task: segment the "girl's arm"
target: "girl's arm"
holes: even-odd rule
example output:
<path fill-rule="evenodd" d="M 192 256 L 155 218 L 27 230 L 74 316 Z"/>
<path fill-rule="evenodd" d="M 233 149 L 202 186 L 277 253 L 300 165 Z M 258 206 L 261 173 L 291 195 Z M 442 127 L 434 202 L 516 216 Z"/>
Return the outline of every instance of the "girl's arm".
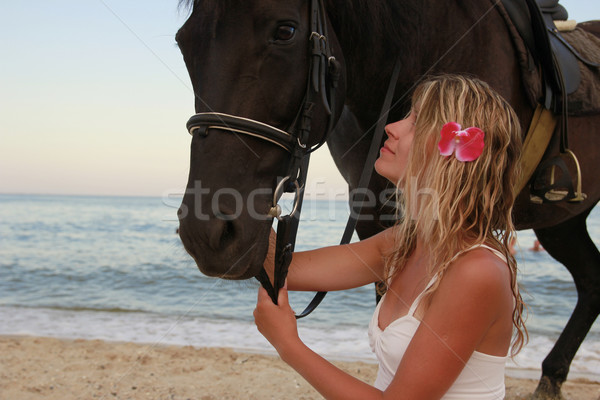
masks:
<path fill-rule="evenodd" d="M 303 291 L 331 291 L 348 289 L 358 287 L 382 280 L 384 266 L 383 257 L 393 246 L 393 235 L 390 228 L 380 233 L 362 241 L 349 244 L 326 247 L 314 250 L 293 253 L 293 256 L 288 275 L 288 285 L 290 290 Z M 274 244 L 275 236 L 272 231 L 269 253 L 265 262 L 265 268 L 271 278 L 273 277 Z"/>
<path fill-rule="evenodd" d="M 287 287 L 280 290 L 278 305 L 273 304 L 265 290 L 260 288 L 254 316 L 258 329 L 276 349 L 283 360 L 298 372 L 327 399 L 364 399 L 427 400 L 440 399 L 456 379 L 473 353 L 483 342 L 490 330 L 500 320 L 509 318 L 508 331 L 493 341 L 500 356 L 508 352 L 510 339 L 512 304 L 512 294 L 505 264 L 489 263 L 489 257 L 470 257 L 469 261 L 464 261 L 450 269 L 444 277 L 411 342 L 389 387 L 382 392 L 340 370 L 307 348 L 298 337 L 296 321 L 288 302 Z"/>
<path fill-rule="evenodd" d="M 382 392 L 339 369 L 311 350 L 299 339 L 295 317 L 288 301 L 288 294 L 286 286 L 279 291 L 278 305 L 273 304 L 265 289 L 261 287 L 258 294 L 257 306 L 254 312 L 256 324 L 259 330 L 271 343 L 278 352 L 281 358 L 301 375 L 318 391 L 327 399 L 361 400 L 382 399 Z"/>

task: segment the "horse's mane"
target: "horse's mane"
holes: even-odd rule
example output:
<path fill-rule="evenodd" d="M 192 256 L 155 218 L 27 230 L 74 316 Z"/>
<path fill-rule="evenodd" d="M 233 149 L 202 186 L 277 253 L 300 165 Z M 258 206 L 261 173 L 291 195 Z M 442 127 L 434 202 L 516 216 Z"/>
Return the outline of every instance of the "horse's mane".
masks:
<path fill-rule="evenodd" d="M 401 58 L 404 71 L 418 71 L 420 67 L 408 65 L 419 61 L 419 57 L 415 55 L 420 51 L 419 38 L 415 33 L 420 31 L 419 25 L 422 15 L 424 6 L 421 1 L 381 0 L 326 0 L 328 14 L 338 38 L 343 47 L 346 64 L 354 67 L 347 69 L 348 99 L 370 98 L 377 102 L 383 99 L 373 95 L 376 89 L 385 91 L 396 60 L 399 55 L 412 55 Z M 404 96 L 402 102 L 398 103 L 392 112 L 395 118 L 401 118 L 406 113 L 410 98 Z M 396 87 L 398 93 L 410 93 L 410 87 Z M 365 91 L 365 85 L 359 84 L 368 78 L 371 90 Z M 351 105 L 352 112 L 357 112 L 357 106 Z M 411 77 L 404 77 L 406 81 L 410 81 Z"/>
<path fill-rule="evenodd" d="M 402 2 L 398 0 L 383 0 L 379 1 L 367 0 L 327 0 L 326 2 L 329 16 L 341 41 L 352 43 L 354 47 L 364 56 L 365 49 L 383 48 L 394 49 L 401 49 L 407 46 L 406 38 L 413 36 L 418 22 L 419 10 L 413 8 L 421 2 Z M 385 38 L 387 43 L 373 43 L 374 38 Z M 406 39 L 403 46 L 402 38 Z M 393 57 L 394 53 L 389 55 Z"/>

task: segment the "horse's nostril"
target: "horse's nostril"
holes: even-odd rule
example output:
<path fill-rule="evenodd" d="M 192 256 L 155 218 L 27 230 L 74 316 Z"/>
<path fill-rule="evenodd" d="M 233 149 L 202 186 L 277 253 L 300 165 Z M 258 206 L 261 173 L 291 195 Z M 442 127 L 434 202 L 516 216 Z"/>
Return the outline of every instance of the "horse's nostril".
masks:
<path fill-rule="evenodd" d="M 223 229 L 220 238 L 220 242 L 219 242 L 221 250 L 222 249 L 226 247 L 226 246 L 234 240 L 235 232 L 234 223 L 230 220 L 225 220 L 223 225 Z"/>
<path fill-rule="evenodd" d="M 235 215 L 225 210 L 222 210 L 216 214 L 214 219 L 207 221 L 208 225 L 207 234 L 208 232 L 208 242 L 211 248 L 215 251 L 221 251 L 230 245 L 235 241 L 236 231 Z"/>

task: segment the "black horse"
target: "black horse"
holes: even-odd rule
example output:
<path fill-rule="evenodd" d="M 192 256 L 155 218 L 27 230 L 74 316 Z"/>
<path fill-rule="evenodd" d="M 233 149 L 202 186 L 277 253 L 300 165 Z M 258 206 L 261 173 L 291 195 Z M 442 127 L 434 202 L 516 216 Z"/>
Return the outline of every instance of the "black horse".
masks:
<path fill-rule="evenodd" d="M 334 119 L 342 117 L 327 142 L 337 166 L 352 190 L 356 186 L 396 59 L 400 61 L 400 75 L 389 120 L 399 120 L 407 112 L 412 89 L 425 75 L 446 72 L 469 74 L 486 81 L 510 102 L 519 116 L 525 133 L 534 111 L 518 58 L 514 36 L 510 30 L 503 6 L 493 0 L 436 2 L 420 0 L 326 0 L 325 5 L 327 36 L 319 35 L 341 65 L 339 82 L 335 96 L 338 101 L 332 112 Z M 218 112 L 251 119 L 285 130 L 296 120 L 308 86 L 311 33 L 311 0 L 190 0 L 191 14 L 176 36 L 195 90 L 196 112 Z M 263 139 L 209 126 L 204 132 L 193 134 L 188 186 L 180 210 L 180 236 L 185 247 L 204 274 L 227 279 L 248 279 L 258 274 L 265 256 L 272 219 L 268 215 L 277 178 L 285 176 L 289 168 L 289 152 Z M 528 185 L 517 198 L 514 216 L 518 229 L 533 229 L 545 249 L 571 272 L 578 290 L 578 302 L 566 327 L 542 366 L 542 376 L 534 398 L 561 398 L 561 385 L 566 380 L 571 361 L 600 311 L 600 254 L 586 231 L 586 219 L 600 197 L 600 185 L 595 178 L 600 146 L 600 115 L 569 117 L 570 147 L 579 157 L 586 200 L 574 203 L 568 202 L 532 204 Z M 357 226 L 358 237 L 365 238 L 381 230 L 384 223 L 378 219 L 383 207 L 378 203 L 363 211 L 367 216 Z M 319 142 L 327 124 L 326 112 L 320 106 L 315 108 L 309 145 Z M 369 186 L 374 193 L 379 193 L 388 186 L 384 179 L 374 175 Z M 553 140 L 545 155 L 557 154 L 560 141 Z"/>

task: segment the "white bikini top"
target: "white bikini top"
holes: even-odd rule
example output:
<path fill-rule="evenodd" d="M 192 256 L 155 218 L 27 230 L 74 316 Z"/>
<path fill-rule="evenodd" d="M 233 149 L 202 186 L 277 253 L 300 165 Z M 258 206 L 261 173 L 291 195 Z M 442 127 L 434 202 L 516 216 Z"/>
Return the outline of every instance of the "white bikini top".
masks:
<path fill-rule="evenodd" d="M 379 326 L 379 311 L 385 295 L 380 300 L 375 310 L 369 326 L 369 340 L 371 348 L 379 362 L 379 369 L 374 386 L 381 390 L 385 390 L 392 380 L 407 348 L 421 322 L 413 316 L 425 292 L 437 280 L 437 275 L 434 275 L 423 292 L 419 294 L 412 304 L 407 314 L 393 321 L 382 331 Z M 466 364 L 464 368 L 451 387 L 442 398 L 443 400 L 456 399 L 466 400 L 470 399 L 485 400 L 492 400 L 503 399 L 505 394 L 505 386 L 504 381 L 506 357 L 494 356 L 475 351 Z M 506 258 L 501 252 L 486 245 L 479 245 L 465 251 L 469 251 L 476 247 L 484 247 L 506 262 Z"/>

